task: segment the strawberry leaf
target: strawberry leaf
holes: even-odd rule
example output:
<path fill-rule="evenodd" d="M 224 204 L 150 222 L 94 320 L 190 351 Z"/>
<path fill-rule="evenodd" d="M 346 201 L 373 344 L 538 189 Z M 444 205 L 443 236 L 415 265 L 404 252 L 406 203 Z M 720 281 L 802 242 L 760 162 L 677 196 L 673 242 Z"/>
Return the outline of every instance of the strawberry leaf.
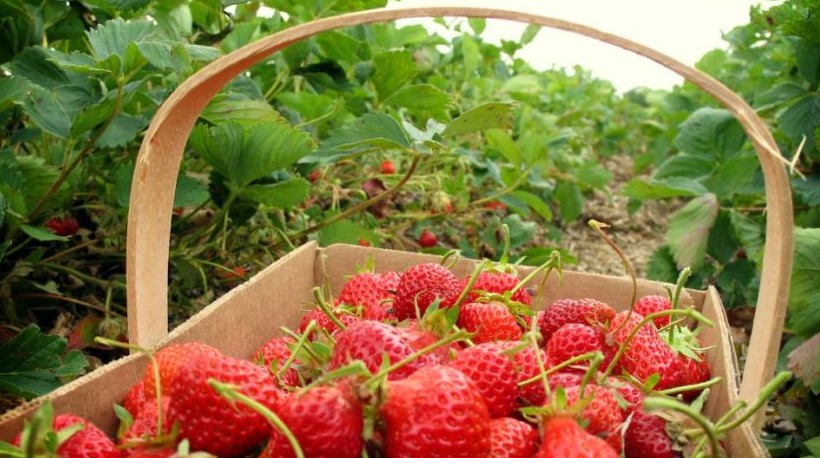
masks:
<path fill-rule="evenodd" d="M 802 380 L 816 394 L 820 394 L 820 333 L 803 343 L 790 353 L 788 357 L 788 365 L 796 377 Z"/>
<path fill-rule="evenodd" d="M 689 266 L 695 269 L 702 265 L 706 251 L 709 235 L 709 231 L 715 223 L 718 214 L 719 204 L 715 195 L 710 192 L 694 199 L 678 211 L 671 219 L 666 236 L 666 241 L 670 247 L 678 268 Z"/>
<path fill-rule="evenodd" d="M 480 105 L 465 112 L 450 123 L 442 133 L 442 136 L 449 137 L 456 137 L 493 128 L 508 129 L 512 126 L 512 111 L 515 106 L 511 103 L 494 102 Z"/>

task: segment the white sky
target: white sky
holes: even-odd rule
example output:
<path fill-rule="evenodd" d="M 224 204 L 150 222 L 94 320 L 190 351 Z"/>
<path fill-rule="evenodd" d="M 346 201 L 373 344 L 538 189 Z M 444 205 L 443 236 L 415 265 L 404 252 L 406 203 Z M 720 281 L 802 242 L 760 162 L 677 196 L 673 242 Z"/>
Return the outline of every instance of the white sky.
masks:
<path fill-rule="evenodd" d="M 519 10 L 574 21 L 631 39 L 654 48 L 691 66 L 710 49 L 727 47 L 720 36 L 736 26 L 748 23 L 750 5 L 761 4 L 766 8 L 781 2 L 765 0 L 539 0 L 402 0 L 390 2 L 389 7 L 442 6 L 459 6 L 490 7 Z M 577 64 L 592 71 L 595 76 L 611 81 L 620 90 L 627 90 L 637 86 L 668 88 L 681 82 L 681 78 L 665 68 L 633 54 L 596 41 L 564 32 L 542 29 L 535 41 L 520 52 L 519 56 L 527 60 L 536 68 L 571 67 Z M 489 21 L 484 34 L 485 39 L 496 42 L 501 39 L 518 39 L 525 26 L 505 21 Z"/>

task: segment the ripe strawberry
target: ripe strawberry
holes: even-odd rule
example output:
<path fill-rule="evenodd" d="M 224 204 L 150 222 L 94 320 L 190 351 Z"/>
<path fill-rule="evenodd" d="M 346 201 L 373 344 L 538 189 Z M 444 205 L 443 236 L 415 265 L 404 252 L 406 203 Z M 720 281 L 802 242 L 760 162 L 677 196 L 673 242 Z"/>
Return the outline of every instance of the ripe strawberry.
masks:
<path fill-rule="evenodd" d="M 551 390 L 555 390 L 559 387 L 567 388 L 573 386 L 579 386 L 582 382 L 584 374 L 574 371 L 559 371 L 548 376 L 548 380 Z"/>
<path fill-rule="evenodd" d="M 43 225 L 59 236 L 71 236 L 77 233 L 79 228 L 78 220 L 71 216 L 64 217 L 53 217 L 47 220 Z"/>
<path fill-rule="evenodd" d="M 319 328 L 324 330 L 332 335 L 340 331 L 340 329 L 318 306 L 304 314 L 300 322 L 299 329 L 301 333 L 304 333 L 308 326 L 311 320 L 315 320 Z M 334 314 L 346 327 L 360 320 L 359 317 L 346 312 L 340 309 L 334 309 Z M 320 334 L 318 330 L 311 333 L 310 338 L 315 338 Z"/>
<path fill-rule="evenodd" d="M 167 447 L 138 447 L 136 448 L 123 450 L 122 458 L 167 458 L 176 456 L 177 451 L 173 448 Z"/>
<path fill-rule="evenodd" d="M 552 303 L 539 318 L 538 324 L 545 342 L 548 342 L 553 333 L 566 324 L 571 323 L 591 324 L 598 323 L 606 323 L 615 315 L 615 311 L 608 305 L 594 299 L 561 299 Z"/>
<path fill-rule="evenodd" d="M 292 393 L 278 407 L 277 414 L 296 438 L 306 457 L 317 458 L 357 458 L 361 456 L 364 443 L 362 438 L 363 420 L 361 403 L 357 400 L 349 386 L 342 384 L 330 386 L 317 386 L 300 393 Z M 295 456 L 289 442 L 281 432 L 274 428 L 269 442 L 260 458 L 290 458 Z"/>
<path fill-rule="evenodd" d="M 460 457 L 487 457 L 490 451 L 490 418 L 482 397 L 468 378 L 455 368 L 438 365 L 423 368 L 404 380 L 393 382 L 387 385 L 385 400 L 381 412 L 384 418 L 384 450 L 386 458 L 437 456 Z"/>
<path fill-rule="evenodd" d="M 125 441 L 141 440 L 146 441 L 158 435 L 158 417 L 159 413 L 156 400 L 148 399 L 143 406 L 137 415 L 133 417 L 133 422 L 128 429 L 124 431 L 122 438 Z M 162 404 L 163 417 L 162 434 L 168 433 L 171 429 L 168 423 L 168 409 L 170 401 L 169 397 L 163 395 Z"/>
<path fill-rule="evenodd" d="M 569 359 L 589 352 L 600 351 L 611 354 L 605 342 L 605 337 L 602 329 L 597 329 L 585 324 L 575 323 L 568 323 L 557 330 L 553 333 L 546 346 L 546 352 L 550 365 L 556 365 Z M 606 368 L 606 363 L 602 363 L 602 367 Z"/>
<path fill-rule="evenodd" d="M 425 263 L 412 266 L 403 273 L 397 286 L 393 309 L 396 317 L 400 320 L 414 317 L 419 316 L 423 315 L 426 310 L 436 299 L 440 299 L 442 308 L 450 306 L 455 302 L 461 292 L 458 279 L 452 272 L 442 265 L 433 263 Z"/>
<path fill-rule="evenodd" d="M 670 300 L 668 297 L 660 295 L 648 295 L 640 298 L 635 304 L 633 311 L 642 315 L 642 316 L 646 316 L 652 313 L 671 309 L 672 305 Z M 653 320 L 659 330 L 670 323 L 670 316 L 663 316 L 661 317 L 655 317 Z"/>
<path fill-rule="evenodd" d="M 323 174 L 321 170 L 319 169 L 315 169 L 310 172 L 308 176 L 308 180 L 312 183 L 315 183 L 321 179 Z"/>
<path fill-rule="evenodd" d="M 488 293 L 503 294 L 514 289 L 519 284 L 519 279 L 514 274 L 495 270 L 488 270 L 480 272 L 472 288 L 465 301 L 468 302 L 475 302 L 479 297 L 479 291 L 483 291 Z M 530 306 L 532 300 L 530 295 L 526 288 L 522 287 L 515 292 L 510 299 Z M 469 276 L 462 280 L 461 289 L 465 288 L 469 280 Z"/>
<path fill-rule="evenodd" d="M 239 403 L 232 404 L 220 395 L 208 382 L 212 379 L 235 386 L 238 391 L 274 411 L 285 395 L 265 369 L 248 361 L 203 353 L 193 357 L 185 365 L 180 367 L 168 393 L 172 401 L 169 406 L 168 416 L 169 424 L 179 423 L 179 439 L 188 439 L 192 449 L 211 453 L 220 457 L 242 457 L 270 434 L 271 427 L 262 415 Z"/>
<path fill-rule="evenodd" d="M 136 417 L 139 412 L 142 408 L 146 400 L 145 391 L 145 382 L 143 378 L 129 389 L 123 401 L 122 406 L 130 413 L 132 417 Z"/>
<path fill-rule="evenodd" d="M 493 418 L 490 422 L 490 439 L 491 445 L 490 456 L 494 458 L 532 458 L 538 449 L 538 431 L 529 423 L 508 417 L 502 418 Z"/>
<path fill-rule="evenodd" d="M 523 332 L 507 306 L 500 302 L 495 302 L 484 303 L 476 302 L 463 304 L 460 309 L 457 323 L 460 328 L 471 333 L 477 333 L 470 339 L 476 344 L 488 342 L 503 341 L 516 341 L 522 338 Z"/>
<path fill-rule="evenodd" d="M 673 442 L 665 430 L 666 423 L 662 418 L 645 412 L 641 410 L 635 410 L 624 436 L 624 449 L 626 458 L 674 458 L 680 455 L 673 448 Z"/>
<path fill-rule="evenodd" d="M 675 352 L 661 337 L 654 325 L 650 323 L 641 327 L 631 341 L 627 343 L 626 340 L 632 331 L 644 317 L 636 313 L 620 312 L 612 319 L 609 329 L 610 337 L 616 346 L 627 344 L 626 349 L 618 363 L 619 368 L 644 383 L 654 374 L 658 374 L 660 378 L 654 389 L 661 390 L 676 386 L 681 376 L 682 365 Z"/>
<path fill-rule="evenodd" d="M 25 450 L 30 449 L 34 451 L 43 451 L 41 441 L 47 440 L 46 434 L 52 431 L 58 432 L 78 424 L 82 425 L 82 428 L 75 432 L 57 446 L 57 455 L 61 458 L 120 458 L 120 452 L 110 438 L 94 424 L 83 418 L 72 414 L 61 414 L 53 417 L 50 431 L 46 428 L 38 430 L 36 437 L 29 437 L 36 442 L 32 444 L 21 444 L 22 434 L 15 437 L 12 444 Z"/>
<path fill-rule="evenodd" d="M 592 399 L 582 410 L 581 416 L 587 423 L 586 430 L 590 433 L 605 437 L 615 433 L 624 421 L 624 414 L 618 403 L 617 398 L 613 391 L 609 388 L 597 385 L 587 384 L 584 389 L 583 397 Z M 568 406 L 572 406 L 582 398 L 580 385 L 565 388 L 565 393 Z"/>
<path fill-rule="evenodd" d="M 538 355 L 535 350 L 531 346 L 527 346 L 514 354 L 513 361 L 517 377 L 516 384 L 542 374 L 538 362 Z M 544 390 L 542 382 L 539 381 L 522 386 L 519 386 L 518 392 L 519 402 L 525 405 L 542 406 L 546 400 L 546 394 Z M 520 347 L 523 342 L 508 341 L 496 343 L 508 352 L 515 348 Z M 543 349 L 539 349 L 540 357 L 546 368 L 547 357 Z"/>
<path fill-rule="evenodd" d="M 504 347 L 491 343 L 484 343 L 466 349 L 460 352 L 450 364 L 459 370 L 472 380 L 483 397 L 489 413 L 492 418 L 509 416 L 516 406 L 516 399 L 518 394 L 516 373 L 512 359 L 502 353 Z"/>
<path fill-rule="evenodd" d="M 188 360 L 197 355 L 204 354 L 215 356 L 220 354 L 219 350 L 211 346 L 198 342 L 183 342 L 185 343 L 172 344 L 159 350 L 154 357 L 159 370 L 160 381 L 163 395 L 167 395 L 170 387 L 176 377 L 181 366 L 187 363 Z M 155 390 L 156 388 L 153 364 L 149 363 L 144 372 L 143 378 L 144 386 L 145 398 L 156 398 Z"/>
<path fill-rule="evenodd" d="M 428 325 L 424 324 L 420 324 L 416 319 L 407 320 L 407 326 L 403 328 L 399 328 L 404 338 L 414 351 L 419 351 L 438 342 L 441 338 L 440 334 L 433 330 L 427 329 Z M 458 342 L 454 342 L 447 346 L 441 347 L 431 353 L 421 356 L 419 361 L 428 364 L 443 364 L 450 360 L 451 353 L 455 354 L 461 350 L 461 348 Z"/>
<path fill-rule="evenodd" d="M 347 329 L 336 334 L 336 341 L 329 365 L 329 370 L 334 370 L 344 366 L 355 360 L 361 360 L 374 375 L 379 371 L 384 355 L 388 358 L 391 363 L 395 363 L 413 354 L 414 350 L 401 330 L 380 322 L 368 320 L 362 320 L 350 325 Z M 394 380 L 405 378 L 430 361 L 422 357 L 390 373 L 387 379 Z"/>
<path fill-rule="evenodd" d="M 418 240 L 419 245 L 423 248 L 430 248 L 436 246 L 438 243 L 438 239 L 435 233 L 428 229 L 424 229 L 420 234 Z"/>
<path fill-rule="evenodd" d="M 362 307 L 362 316 L 366 319 L 382 321 L 392 316 L 392 308 L 385 304 L 394 298 L 394 292 L 398 285 L 400 277 L 397 272 L 373 273 L 367 272 L 354 275 L 345 282 L 338 296 L 339 304 Z"/>
<path fill-rule="evenodd" d="M 624 402 L 625 406 L 625 413 L 630 413 L 642 407 L 644 396 L 644 392 L 639 388 L 629 382 L 617 377 L 608 377 L 606 385 L 614 389 Z"/>
<path fill-rule="evenodd" d="M 293 338 L 286 336 L 271 339 L 260 347 L 254 355 L 253 360 L 256 364 L 262 365 L 270 371 L 274 362 L 273 369 L 278 373 L 279 369 L 284 365 L 291 356 L 291 351 L 289 345 L 295 343 Z M 299 364 L 299 360 L 294 360 L 292 365 L 284 373 L 279 381 L 282 385 L 293 387 L 298 387 L 301 385 L 297 371 L 293 364 Z M 272 375 L 276 376 L 278 374 L 274 373 Z"/>
<path fill-rule="evenodd" d="M 542 441 L 541 446 L 534 458 L 617 458 L 618 454 L 604 440 L 589 433 L 580 426 L 574 418 L 562 416 L 548 418 L 544 424 Z"/>
<path fill-rule="evenodd" d="M 396 168 L 394 163 L 392 161 L 388 160 L 384 160 L 380 165 L 380 169 L 382 174 L 393 174 L 396 172 Z"/>
<path fill-rule="evenodd" d="M 507 205 L 502 202 L 497 200 L 493 200 L 485 203 L 483 205 L 484 208 L 489 210 L 498 211 L 503 211 L 507 209 Z"/>
<path fill-rule="evenodd" d="M 708 381 L 711 377 L 709 365 L 705 354 L 698 355 L 700 359 L 693 359 L 681 353 L 677 355 L 682 367 L 681 373 L 681 378 L 677 381 L 676 386 L 692 385 L 702 383 Z M 702 390 L 690 390 L 682 393 L 684 401 L 691 402 L 699 395 Z"/>

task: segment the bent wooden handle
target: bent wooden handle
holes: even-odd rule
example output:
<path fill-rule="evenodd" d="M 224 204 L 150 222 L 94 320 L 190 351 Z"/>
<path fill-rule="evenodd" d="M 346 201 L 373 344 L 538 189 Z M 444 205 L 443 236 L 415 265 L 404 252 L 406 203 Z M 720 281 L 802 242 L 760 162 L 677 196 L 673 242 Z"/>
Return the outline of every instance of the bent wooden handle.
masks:
<path fill-rule="evenodd" d="M 202 110 L 215 94 L 233 78 L 264 58 L 298 41 L 335 28 L 407 18 L 454 16 L 504 19 L 539 25 L 571 32 L 599 40 L 644 56 L 674 71 L 712 96 L 732 112 L 741 123 L 756 151 L 764 172 L 767 204 L 767 233 L 760 289 L 751 341 L 741 387 L 741 399 L 751 401 L 773 374 L 786 312 L 792 260 L 793 214 L 789 182 L 775 141 L 763 122 L 739 96 L 714 79 L 661 53 L 635 42 L 572 22 L 515 11 L 461 7 L 431 7 L 366 11 L 322 19 L 283 30 L 217 59 L 184 82 L 159 109 L 148 128 L 137 159 L 130 199 L 127 239 L 127 270 L 129 338 L 132 344 L 150 347 L 167 334 L 168 266 L 172 205 L 176 180 L 187 139 Z"/>

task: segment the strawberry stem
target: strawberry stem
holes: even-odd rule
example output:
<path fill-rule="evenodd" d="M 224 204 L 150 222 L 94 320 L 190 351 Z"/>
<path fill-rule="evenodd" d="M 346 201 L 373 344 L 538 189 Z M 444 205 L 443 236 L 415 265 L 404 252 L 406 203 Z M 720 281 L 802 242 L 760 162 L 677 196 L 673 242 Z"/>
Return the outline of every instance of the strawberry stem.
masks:
<path fill-rule="evenodd" d="M 610 375 L 625 352 L 633 338 L 636 336 L 638 331 L 644 326 L 658 317 L 667 316 L 684 316 L 693 318 L 710 327 L 714 326 L 713 322 L 700 313 L 693 309 L 689 309 L 677 310 L 671 309 L 655 312 L 647 315 L 633 328 L 628 336 L 619 347 L 618 351 L 601 377 L 604 381 Z M 615 332 L 617 332 L 629 321 L 627 317 Z"/>
<path fill-rule="evenodd" d="M 616 253 L 629 275 L 632 282 L 632 297 L 630 302 L 629 313 L 631 316 L 637 297 L 637 276 L 630 262 L 622 251 L 614 241 L 603 229 L 610 227 L 608 224 L 591 219 L 588 224 L 601 235 L 604 240 Z"/>
<path fill-rule="evenodd" d="M 278 370 L 275 374 L 277 381 L 281 381 L 287 371 L 295 360 L 297 352 L 302 348 L 305 348 L 308 337 L 315 329 L 317 326 L 316 320 L 311 320 L 300 337 L 299 338 L 294 346 L 291 350 L 291 354 L 282 366 Z"/>
<path fill-rule="evenodd" d="M 294 434 L 278 416 L 264 405 L 253 399 L 239 392 L 236 386 L 220 382 L 212 378 L 208 382 L 220 395 L 233 404 L 235 401 L 239 401 L 263 416 L 272 426 L 280 431 L 288 441 L 294 453 L 297 458 L 305 458 L 304 452 Z"/>
<path fill-rule="evenodd" d="M 337 379 L 346 377 L 363 375 L 364 376 L 370 376 L 371 374 L 365 364 L 360 360 L 356 360 L 347 365 L 327 373 L 318 378 L 298 391 L 296 395 L 302 395 L 310 389 Z"/>
<path fill-rule="evenodd" d="M 346 327 L 333 312 L 329 304 L 325 300 L 322 292 L 320 287 L 315 287 L 313 290 L 313 295 L 317 302 L 317 304 L 324 314 L 341 330 L 345 330 Z"/>
<path fill-rule="evenodd" d="M 531 348 L 535 351 L 536 360 L 538 365 L 539 371 L 539 376 L 541 380 L 548 400 L 551 396 L 551 390 L 548 379 L 544 362 L 541 356 L 541 353 L 536 336 L 532 333 L 528 333 L 527 337 L 530 343 Z"/>
<path fill-rule="evenodd" d="M 510 247 L 510 230 L 508 224 L 502 224 L 501 228 L 502 232 L 503 242 L 502 254 L 498 262 L 503 265 L 508 263 Z"/>
<path fill-rule="evenodd" d="M 489 261 L 485 260 L 477 264 L 472 273 L 467 283 L 456 300 L 452 307 L 458 307 L 465 301 L 471 290 L 475 284 L 481 272 L 487 269 L 491 264 Z"/>
<path fill-rule="evenodd" d="M 554 373 L 556 373 L 568 367 L 580 362 L 593 359 L 598 352 L 590 352 L 575 356 L 547 369 L 545 372 L 548 376 Z M 539 380 L 542 376 L 540 374 L 520 382 L 516 385 L 520 387 L 526 386 Z"/>
<path fill-rule="evenodd" d="M 590 360 L 590 364 L 582 379 L 580 387 L 581 393 L 584 393 L 585 387 L 590 381 L 597 374 L 598 368 L 602 363 L 604 359 L 603 353 L 599 351 L 593 352 L 593 356 Z"/>
<path fill-rule="evenodd" d="M 542 287 L 553 270 L 557 270 L 560 273 L 562 269 L 562 261 L 560 253 L 556 250 L 553 250 L 550 255 L 548 260 L 543 264 L 539 266 L 518 282 L 514 288 L 510 290 L 510 296 L 514 295 L 518 290 L 522 288 L 543 271 L 547 271 L 542 282 Z"/>
<path fill-rule="evenodd" d="M 645 398 L 643 402 L 644 407 L 648 410 L 672 410 L 681 413 L 696 423 L 706 435 L 709 442 L 710 448 L 711 456 L 719 456 L 719 433 L 715 430 L 714 426 L 708 418 L 696 411 L 690 406 L 676 400 L 669 398 L 651 396 Z"/>
<path fill-rule="evenodd" d="M 671 298 L 671 307 L 673 310 L 678 308 L 680 300 L 680 296 L 684 285 L 690 276 L 691 274 L 691 270 L 688 266 L 680 272 L 674 291 Z M 670 327 L 668 341 L 670 345 L 674 342 L 675 336 L 676 326 Z"/>
<path fill-rule="evenodd" d="M 308 335 L 311 333 L 304 333 L 300 335 L 294 332 L 286 327 L 282 326 L 280 330 L 283 334 L 294 339 L 294 341 L 299 341 L 302 337 L 302 335 Z M 324 361 L 318 356 L 308 344 L 302 348 L 317 362 L 321 363 Z"/>
<path fill-rule="evenodd" d="M 767 403 L 770 397 L 785 383 L 792 378 L 792 373 L 787 371 L 779 373 L 767 384 L 762 388 L 757 398 L 753 404 L 744 410 L 743 414 L 730 423 L 718 423 L 717 430 L 722 433 L 732 430 L 753 416 L 763 405 Z M 720 420 L 729 420 L 723 418 Z"/>
<path fill-rule="evenodd" d="M 656 391 L 656 394 L 671 396 L 692 390 L 701 390 L 710 387 L 719 383 L 722 381 L 722 377 L 715 377 L 707 381 L 695 384 L 685 385 L 670 388 L 663 390 Z"/>
<path fill-rule="evenodd" d="M 461 255 L 459 250 L 454 249 L 446 252 L 442 257 L 439 263 L 446 268 L 451 269 L 459 262 Z M 452 258 L 452 260 L 449 259 Z"/>

